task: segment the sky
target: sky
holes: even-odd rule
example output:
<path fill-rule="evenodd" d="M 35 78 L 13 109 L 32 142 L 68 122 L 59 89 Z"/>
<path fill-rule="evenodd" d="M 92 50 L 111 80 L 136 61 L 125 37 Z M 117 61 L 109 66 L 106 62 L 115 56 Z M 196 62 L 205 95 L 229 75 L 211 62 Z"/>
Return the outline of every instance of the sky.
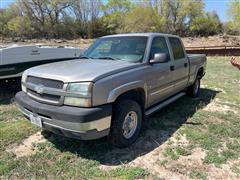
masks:
<path fill-rule="evenodd" d="M 15 0 L 0 0 L 0 8 L 5 8 L 6 7 L 13 2 L 15 2 Z"/>
<path fill-rule="evenodd" d="M 227 7 L 227 3 L 232 0 L 205 0 L 205 10 L 208 11 L 214 11 L 212 10 L 216 11 L 219 16 L 221 20 L 221 21 L 226 22 L 228 19 L 225 12 L 226 12 Z M 0 0 L 0 7 L 3 8 L 7 7 L 10 4 L 16 0 Z"/>
<path fill-rule="evenodd" d="M 222 22 L 226 22 L 228 19 L 227 15 L 226 14 L 227 6 L 228 2 L 232 1 L 230 0 L 205 0 L 205 11 L 216 11 L 219 16 L 219 17 Z"/>

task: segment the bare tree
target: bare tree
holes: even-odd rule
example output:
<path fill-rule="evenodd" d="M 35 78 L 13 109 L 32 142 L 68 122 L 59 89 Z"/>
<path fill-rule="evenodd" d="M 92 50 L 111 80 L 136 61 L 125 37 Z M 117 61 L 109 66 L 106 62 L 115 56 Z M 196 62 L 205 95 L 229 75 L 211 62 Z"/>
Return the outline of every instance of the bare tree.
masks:
<path fill-rule="evenodd" d="M 99 17 L 100 9 L 100 4 L 101 4 L 100 0 L 74 0 L 72 6 L 71 5 L 71 10 L 76 20 L 77 24 L 77 32 L 83 36 L 81 37 L 91 36 L 93 30 L 93 26 L 94 26 Z"/>

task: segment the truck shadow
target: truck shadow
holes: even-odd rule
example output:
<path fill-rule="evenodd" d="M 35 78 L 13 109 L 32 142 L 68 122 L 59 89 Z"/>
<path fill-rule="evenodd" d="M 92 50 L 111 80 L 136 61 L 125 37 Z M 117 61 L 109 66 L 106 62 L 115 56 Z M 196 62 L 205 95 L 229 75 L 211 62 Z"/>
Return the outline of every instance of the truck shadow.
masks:
<path fill-rule="evenodd" d="M 215 91 L 210 89 L 201 89 L 200 96 L 197 98 L 193 99 L 186 97 L 180 99 L 161 110 L 160 110 L 153 115 L 148 118 L 144 126 L 140 136 L 136 142 L 129 147 L 121 149 L 113 147 L 107 143 L 107 138 L 103 138 L 98 140 L 88 141 L 83 141 L 71 139 L 52 134 L 48 135 L 43 132 L 43 134 L 49 141 L 53 143 L 56 148 L 63 152 L 70 152 L 76 154 L 82 158 L 91 159 L 99 162 L 100 164 L 112 166 L 130 162 L 138 157 L 148 153 L 159 147 L 171 137 L 173 133 L 177 131 L 183 124 L 187 124 L 191 126 L 201 126 L 201 123 L 191 122 L 186 121 L 195 114 L 198 110 L 203 108 L 209 104 L 219 91 Z"/>
<path fill-rule="evenodd" d="M 8 88 L 0 88 L 0 105 L 7 105 L 12 103 L 13 101 L 14 103 L 14 98 L 16 93 L 22 89 L 20 87 L 16 88 L 10 87 Z"/>

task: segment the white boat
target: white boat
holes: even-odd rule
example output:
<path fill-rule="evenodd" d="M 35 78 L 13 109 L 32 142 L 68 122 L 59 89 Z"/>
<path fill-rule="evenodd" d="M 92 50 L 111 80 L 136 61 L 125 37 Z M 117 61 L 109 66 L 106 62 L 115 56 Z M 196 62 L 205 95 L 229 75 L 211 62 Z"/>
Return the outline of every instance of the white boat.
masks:
<path fill-rule="evenodd" d="M 0 80 L 13 79 L 20 78 L 24 70 L 25 70 L 31 67 L 43 64 L 60 61 L 75 59 L 79 57 L 81 52 L 81 50 L 77 48 L 71 47 L 55 47 L 38 45 L 20 46 L 14 45 L 10 47 L 0 47 Z"/>

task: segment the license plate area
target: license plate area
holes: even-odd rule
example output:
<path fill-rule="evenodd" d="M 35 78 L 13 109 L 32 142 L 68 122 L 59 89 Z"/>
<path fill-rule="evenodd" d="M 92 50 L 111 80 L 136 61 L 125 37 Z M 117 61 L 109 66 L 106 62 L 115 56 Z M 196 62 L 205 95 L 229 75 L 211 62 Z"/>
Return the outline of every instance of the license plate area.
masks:
<path fill-rule="evenodd" d="M 30 118 L 31 123 L 36 125 L 41 128 L 42 128 L 42 121 L 40 117 L 36 114 L 30 114 L 29 118 Z"/>

